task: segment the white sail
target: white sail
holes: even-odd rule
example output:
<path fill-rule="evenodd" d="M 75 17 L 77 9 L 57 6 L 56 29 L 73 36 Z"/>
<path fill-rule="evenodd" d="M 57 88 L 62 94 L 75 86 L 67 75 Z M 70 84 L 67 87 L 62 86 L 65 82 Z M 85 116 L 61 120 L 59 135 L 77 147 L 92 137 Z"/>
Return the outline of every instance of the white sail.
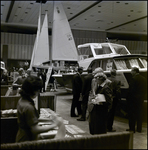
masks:
<path fill-rule="evenodd" d="M 48 29 L 48 21 L 47 12 L 46 12 L 43 24 L 40 35 L 38 40 L 37 49 L 36 49 L 34 58 L 33 65 L 40 65 L 44 62 L 49 61 L 49 44 Z"/>
<path fill-rule="evenodd" d="M 37 34 L 34 45 L 33 49 L 32 54 L 30 65 L 29 69 L 31 70 L 32 69 L 33 61 L 34 63 L 35 52 L 37 48 L 38 41 L 40 33 L 41 25 L 41 3 L 40 5 L 39 14 L 38 23 Z"/>
<path fill-rule="evenodd" d="M 52 60 L 70 61 L 77 61 L 78 59 L 78 55 L 74 40 L 67 17 L 64 11 L 62 4 L 61 5 L 60 1 L 54 1 L 54 6 L 53 19 L 52 36 Z"/>

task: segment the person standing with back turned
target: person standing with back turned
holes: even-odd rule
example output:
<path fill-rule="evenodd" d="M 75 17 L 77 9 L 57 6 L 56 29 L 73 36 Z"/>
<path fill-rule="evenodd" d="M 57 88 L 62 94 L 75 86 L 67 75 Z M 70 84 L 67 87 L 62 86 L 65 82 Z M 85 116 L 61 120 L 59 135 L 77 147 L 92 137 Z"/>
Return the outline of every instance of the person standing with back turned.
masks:
<path fill-rule="evenodd" d="M 89 93 L 91 89 L 91 84 L 93 77 L 92 73 L 92 69 L 91 68 L 88 68 L 87 72 L 88 70 L 88 76 L 87 74 L 84 78 L 84 82 L 82 88 L 83 86 L 82 91 L 82 97 L 83 97 L 81 105 L 82 107 L 82 114 L 81 118 L 77 119 L 79 121 L 85 121 L 86 119 L 86 115 L 87 107 L 88 103 Z"/>
<path fill-rule="evenodd" d="M 120 99 L 121 101 L 121 93 L 120 86 L 121 88 L 121 83 L 116 77 L 116 70 L 114 69 L 111 70 L 111 75 L 110 80 L 112 81 L 111 83 L 111 87 L 113 95 L 112 94 L 113 98 L 112 107 L 109 112 L 108 114 L 108 118 L 107 125 L 108 132 L 114 132 L 117 130 L 113 129 L 113 127 L 111 126 L 113 126 L 115 111 L 116 113 L 116 108 L 119 101 Z"/>
<path fill-rule="evenodd" d="M 128 131 L 133 131 L 135 134 L 135 130 L 136 120 L 137 122 L 137 132 L 141 132 L 142 130 L 142 113 L 144 98 L 147 90 L 146 89 L 146 80 L 143 76 L 139 74 L 139 68 L 137 67 L 132 67 L 131 71 L 132 77 L 132 79 L 129 85 L 129 89 L 127 97 L 128 116 L 129 122 L 129 129 L 125 130 Z"/>
<path fill-rule="evenodd" d="M 78 114 L 79 115 L 83 114 L 82 113 L 81 106 L 81 102 L 79 101 L 80 95 L 82 92 L 82 80 L 81 75 L 83 71 L 83 69 L 84 68 L 80 67 L 79 66 L 78 71 L 74 76 L 72 82 L 72 88 L 73 98 L 71 108 L 71 117 L 78 117 L 75 113 L 75 108 L 77 108 Z"/>

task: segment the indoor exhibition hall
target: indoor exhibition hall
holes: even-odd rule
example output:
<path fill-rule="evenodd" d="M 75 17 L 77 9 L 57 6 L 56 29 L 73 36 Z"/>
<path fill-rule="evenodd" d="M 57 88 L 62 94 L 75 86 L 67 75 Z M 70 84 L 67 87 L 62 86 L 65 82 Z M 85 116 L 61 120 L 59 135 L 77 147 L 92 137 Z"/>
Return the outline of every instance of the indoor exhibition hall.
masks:
<path fill-rule="evenodd" d="M 147 1 L 53 1 L 37 0 L 35 1 L 1 1 L 1 103 L 1 149 L 147 149 Z"/>

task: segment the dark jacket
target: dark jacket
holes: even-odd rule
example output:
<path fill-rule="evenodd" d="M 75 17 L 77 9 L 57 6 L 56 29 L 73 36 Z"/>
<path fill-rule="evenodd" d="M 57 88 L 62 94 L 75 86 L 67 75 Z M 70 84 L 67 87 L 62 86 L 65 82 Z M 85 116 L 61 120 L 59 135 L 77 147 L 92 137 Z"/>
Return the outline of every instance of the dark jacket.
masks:
<path fill-rule="evenodd" d="M 8 85 L 8 76 L 3 74 L 1 76 L 1 85 Z"/>
<path fill-rule="evenodd" d="M 129 85 L 129 89 L 127 97 L 127 100 L 135 103 L 138 105 L 144 101 L 144 99 L 147 89 L 146 91 L 147 86 L 146 88 L 146 82 L 147 82 L 145 78 L 139 74 L 136 74 L 132 79 L 132 80 Z"/>
<path fill-rule="evenodd" d="M 72 82 L 72 86 L 73 94 L 77 94 L 82 92 L 82 79 L 80 74 L 78 73 L 76 73 L 73 78 Z"/>
<path fill-rule="evenodd" d="M 82 90 L 82 95 L 89 95 L 89 93 L 91 89 L 91 84 L 93 77 L 93 76 L 90 72 L 88 75 L 84 77 L 84 80 Z"/>
<path fill-rule="evenodd" d="M 121 99 L 121 88 L 120 90 L 121 86 L 121 81 L 117 80 L 116 77 L 112 77 L 112 75 L 110 79 L 112 81 L 111 84 L 111 86 L 113 94 L 113 98 L 118 99 L 118 100 Z"/>

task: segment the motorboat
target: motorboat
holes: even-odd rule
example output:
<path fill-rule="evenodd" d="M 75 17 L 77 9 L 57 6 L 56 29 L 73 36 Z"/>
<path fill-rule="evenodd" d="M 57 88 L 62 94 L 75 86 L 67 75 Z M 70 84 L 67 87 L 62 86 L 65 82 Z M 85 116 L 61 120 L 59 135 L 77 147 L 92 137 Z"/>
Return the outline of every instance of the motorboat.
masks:
<path fill-rule="evenodd" d="M 89 43 L 78 45 L 77 49 L 78 51 L 79 56 L 79 60 L 78 62 L 79 66 L 83 67 L 82 80 L 87 73 L 87 70 L 90 66 L 94 71 L 96 67 L 101 67 L 104 71 L 108 78 L 110 78 L 110 70 L 112 69 L 116 69 L 117 71 L 117 77 L 121 82 L 121 95 L 123 99 L 125 99 L 127 94 L 127 90 L 129 87 L 129 83 L 132 77 L 131 72 L 131 67 L 136 66 L 140 69 L 140 74 L 144 76 L 147 80 L 147 56 L 142 54 L 131 54 L 129 50 L 127 49 L 125 45 L 118 44 L 112 43 L 106 42 L 108 43 Z M 58 76 L 58 75 L 52 75 L 54 76 L 58 83 L 58 79 L 57 76 L 63 81 L 65 89 L 69 92 L 72 92 L 72 79 L 74 75 L 77 72 L 72 72 L 74 73 L 63 73 Z"/>

